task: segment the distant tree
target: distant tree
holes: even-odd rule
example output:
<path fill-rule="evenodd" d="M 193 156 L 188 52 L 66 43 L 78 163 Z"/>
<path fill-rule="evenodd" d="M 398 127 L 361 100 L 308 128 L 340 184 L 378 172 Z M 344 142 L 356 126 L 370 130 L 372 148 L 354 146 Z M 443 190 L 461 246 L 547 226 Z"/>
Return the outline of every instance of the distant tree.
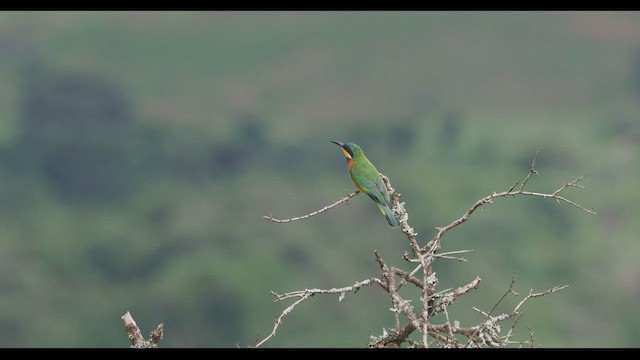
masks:
<path fill-rule="evenodd" d="M 441 135 L 439 138 L 441 142 L 441 146 L 455 148 L 460 136 L 460 128 L 461 118 L 455 112 L 451 112 L 444 116 L 442 120 L 441 130 Z"/>
<path fill-rule="evenodd" d="M 135 133 L 132 129 L 131 105 L 124 93 L 116 84 L 98 76 L 90 74 L 48 71 L 39 66 L 32 66 L 27 69 L 22 108 L 22 131 L 15 153 L 23 167 L 36 172 L 65 200 L 78 201 L 105 202 L 127 195 L 134 187 L 135 179 L 130 150 Z"/>

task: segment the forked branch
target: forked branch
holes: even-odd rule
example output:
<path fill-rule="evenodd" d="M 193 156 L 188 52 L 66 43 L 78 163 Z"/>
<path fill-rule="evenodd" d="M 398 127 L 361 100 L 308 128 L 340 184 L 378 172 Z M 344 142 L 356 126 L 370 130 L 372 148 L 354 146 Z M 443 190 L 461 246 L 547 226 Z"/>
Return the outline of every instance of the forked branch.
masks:
<path fill-rule="evenodd" d="M 122 317 L 123 322 L 129 338 L 132 343 L 132 348 L 157 348 L 159 341 L 163 338 L 164 332 L 164 324 L 162 323 L 157 326 L 152 332 L 149 340 L 145 340 L 138 326 L 132 317 L 128 310 Z"/>

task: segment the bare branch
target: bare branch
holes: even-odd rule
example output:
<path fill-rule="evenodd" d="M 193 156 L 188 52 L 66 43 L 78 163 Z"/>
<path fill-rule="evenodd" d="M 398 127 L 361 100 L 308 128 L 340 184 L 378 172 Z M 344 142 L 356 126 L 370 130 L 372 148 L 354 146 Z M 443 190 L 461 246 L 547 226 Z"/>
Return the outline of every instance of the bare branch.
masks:
<path fill-rule="evenodd" d="M 580 209 L 588 213 L 593 215 L 598 214 L 592 209 L 588 209 L 576 203 L 561 196 L 552 194 L 547 194 L 532 192 L 521 192 L 516 195 L 535 196 L 545 198 L 551 198 L 555 199 L 558 203 L 561 201 L 571 205 Z M 505 193 L 498 193 L 493 197 L 501 197 Z M 516 194 L 515 192 L 511 195 Z"/>
<path fill-rule="evenodd" d="M 514 328 L 522 316 L 521 308 L 528 299 L 547 295 L 567 287 L 567 285 L 558 286 L 536 294 L 531 290 L 527 296 L 519 302 L 511 312 L 498 315 L 492 315 L 496 309 L 509 294 L 519 295 L 512 289 L 516 279 L 514 274 L 508 289 L 494 304 L 488 312 L 475 308 L 485 319 L 477 326 L 461 327 L 458 321 L 451 322 L 449 315 L 448 308 L 454 301 L 479 286 L 481 279 L 477 276 L 468 284 L 452 289 L 436 291 L 438 280 L 432 266 L 435 259 L 450 259 L 463 262 L 467 259 L 455 256 L 472 250 L 461 250 L 439 253 L 441 239 L 445 233 L 467 221 L 476 210 L 486 204 L 493 203 L 493 199 L 510 196 L 531 196 L 552 199 L 559 203 L 566 203 L 591 214 L 596 213 L 561 195 L 569 187 L 584 189 L 584 186 L 578 184 L 584 176 L 567 183 L 551 193 L 533 192 L 524 190 L 533 175 L 539 175 L 535 165 L 541 150 L 537 150 L 526 177 L 521 181 L 517 180 L 506 191 L 490 194 L 478 200 L 459 218 L 445 226 L 436 228 L 436 234 L 424 247 L 420 247 L 415 230 L 408 223 L 409 215 L 405 208 L 405 203 L 400 201 L 402 195 L 396 192 L 389 180 L 384 174 L 380 175 L 393 201 L 392 211 L 401 225 L 401 230 L 408 240 L 412 250 L 412 255 L 406 250 L 402 256 L 408 263 L 417 263 L 411 272 L 387 265 L 381 255 L 374 249 L 375 260 L 379 265 L 381 276 L 369 278 L 346 287 L 326 289 L 308 289 L 281 294 L 273 293 L 277 301 L 296 299 L 294 303 L 287 307 L 276 319 L 271 334 L 256 344 L 257 348 L 274 336 L 283 319 L 287 315 L 298 305 L 317 294 L 338 295 L 339 302 L 350 292 L 356 293 L 362 287 L 377 284 L 389 295 L 395 315 L 395 327 L 389 331 L 383 328 L 383 334 L 378 337 L 371 336 L 370 347 L 398 347 L 406 342 L 413 347 L 429 347 L 430 344 L 445 347 L 477 347 L 481 346 L 504 347 L 513 344 L 533 344 L 533 335 L 530 330 L 530 340 L 517 342 L 511 340 Z M 357 191 L 311 214 L 284 220 L 276 219 L 270 214 L 263 217 L 269 221 L 283 223 L 305 219 L 330 209 L 358 194 Z M 404 285 L 413 285 L 421 291 L 419 305 L 413 306 L 408 298 L 404 298 L 399 292 Z M 434 325 L 432 317 L 438 313 L 444 313 L 447 322 Z M 511 325 L 506 335 L 502 335 L 501 323 L 511 319 Z M 420 342 L 409 337 L 417 330 L 423 334 Z M 408 323 L 402 326 L 400 313 L 407 317 Z M 463 344 L 458 343 L 461 335 L 469 340 Z M 422 268 L 422 277 L 415 275 Z"/>
<path fill-rule="evenodd" d="M 160 324 L 152 331 L 150 340 L 145 340 L 139 328 L 134 320 L 131 315 L 129 311 L 128 311 L 121 317 L 124 323 L 125 329 L 127 332 L 129 339 L 132 343 L 132 348 L 157 348 L 159 341 L 163 338 L 164 328 L 164 324 Z"/>
<path fill-rule="evenodd" d="M 513 291 L 513 286 L 516 280 L 516 276 L 513 272 L 511 282 L 508 289 L 493 306 L 489 312 L 486 316 L 490 316 L 500 303 L 510 294 L 518 295 L 519 294 Z"/>
<path fill-rule="evenodd" d="M 455 340 L 455 337 L 452 330 L 451 323 L 450 321 L 448 312 L 446 307 L 444 307 L 444 312 L 446 320 L 447 327 L 448 331 L 447 336 L 449 340 L 448 341 L 449 343 L 453 343 L 454 346 L 456 342 Z M 478 280 L 480 279 L 478 278 L 477 278 Z"/>
<path fill-rule="evenodd" d="M 374 284 L 378 284 L 384 288 L 387 286 L 379 279 L 373 277 L 356 283 L 354 285 L 340 288 L 322 289 L 307 289 L 303 291 L 298 291 L 282 294 L 278 294 L 272 291 L 271 293 L 276 297 L 275 302 L 291 298 L 299 298 L 282 312 L 275 320 L 271 333 L 261 341 L 256 344 L 255 347 L 259 347 L 271 338 L 275 336 L 278 328 L 282 322 L 282 319 L 292 311 L 295 307 L 316 294 L 339 294 L 339 301 L 342 300 L 347 292 L 351 292 L 356 293 L 360 288 Z"/>
<path fill-rule="evenodd" d="M 284 310 L 276 319 L 272 330 L 270 334 L 261 341 L 255 345 L 256 348 L 260 346 L 270 339 L 275 336 L 278 328 L 282 322 L 282 319 L 292 311 L 295 307 L 303 302 L 313 295 L 313 293 L 307 293 L 301 297 L 291 305 Z"/>
<path fill-rule="evenodd" d="M 415 326 L 410 322 L 396 332 L 395 330 L 392 334 L 388 334 L 385 338 L 384 336 L 378 339 L 369 345 L 369 347 L 376 348 L 395 348 L 400 347 L 401 344 L 406 341 L 410 341 L 409 337 L 414 330 L 415 330 Z"/>
<path fill-rule="evenodd" d="M 523 181 L 520 187 L 519 191 L 521 192 L 524 188 L 526 184 L 529 180 L 532 175 L 534 174 L 539 175 L 539 174 L 535 168 L 536 162 L 539 155 L 542 149 L 538 149 L 533 159 L 531 164 L 529 173 Z"/>
<path fill-rule="evenodd" d="M 530 347 L 533 348 L 534 348 L 534 339 L 533 335 L 534 333 L 532 329 L 528 326 L 527 327 L 530 339 Z"/>
<path fill-rule="evenodd" d="M 530 289 L 529 294 L 522 300 L 518 304 L 514 309 L 512 313 L 517 313 L 520 311 L 520 307 L 528 300 L 531 298 L 541 297 L 569 287 L 569 285 L 565 284 L 563 285 L 556 286 L 547 290 L 543 292 L 537 293 L 533 293 L 533 289 Z"/>
<path fill-rule="evenodd" d="M 423 270 L 423 280 L 422 295 L 421 293 L 423 312 L 422 311 L 423 323 L 422 333 L 423 337 L 423 346 L 428 349 L 428 330 L 431 304 L 433 303 L 433 296 L 435 292 L 435 287 L 437 284 L 437 280 L 434 273 L 432 277 L 431 262 L 433 258 L 428 259 L 424 254 L 418 253 Z"/>
<path fill-rule="evenodd" d="M 319 294 L 337 294 L 341 295 L 348 292 L 352 292 L 356 293 L 360 288 L 374 284 L 378 284 L 384 287 L 387 286 L 380 279 L 373 277 L 359 282 L 357 282 L 353 285 L 340 288 L 322 289 L 314 288 L 316 289 L 307 289 L 300 291 L 296 291 L 283 294 L 278 294 L 272 291 L 272 294 L 277 298 L 273 301 L 281 301 L 286 299 L 298 297 L 299 298 L 305 297 L 308 293 L 312 296 Z"/>
<path fill-rule="evenodd" d="M 449 255 L 464 253 L 472 252 L 474 250 L 456 250 L 458 251 L 453 251 L 441 253 L 434 253 L 429 255 L 435 258 L 439 258 L 452 260 L 456 260 L 460 262 L 466 262 L 468 261 L 464 258 L 451 256 Z"/>
<path fill-rule="evenodd" d="M 155 346 L 151 346 L 153 347 L 157 347 L 159 342 L 163 337 L 164 333 L 164 325 L 165 324 L 161 323 L 152 331 L 150 340 L 150 344 Z"/>
<path fill-rule="evenodd" d="M 592 209 L 588 209 L 558 194 L 569 187 L 575 187 L 583 190 L 586 187 L 576 184 L 586 176 L 582 176 L 570 182 L 565 184 L 557 190 L 552 193 L 544 193 L 524 191 L 524 188 L 533 174 L 539 174 L 535 168 L 536 160 L 541 150 L 538 150 L 533 160 L 528 174 L 517 191 L 513 191 L 517 183 L 507 190 L 499 193 L 494 193 L 478 200 L 461 217 L 449 224 L 443 227 L 438 227 L 436 235 L 426 247 L 437 248 L 441 238 L 446 232 L 468 220 L 472 213 L 480 207 L 488 203 L 492 203 L 495 198 L 521 195 L 555 199 L 559 203 L 564 202 L 580 209 L 590 214 L 597 214 Z"/>
<path fill-rule="evenodd" d="M 381 173 L 379 173 L 391 198 L 393 203 L 392 210 L 396 216 L 401 226 L 401 230 L 407 237 L 410 243 L 415 254 L 420 253 L 420 248 L 417 241 L 416 236 L 418 235 L 414 230 L 408 223 L 408 213 L 404 207 L 404 203 L 400 202 L 401 194 L 396 192 L 392 186 L 387 176 Z"/>
<path fill-rule="evenodd" d="M 402 279 L 405 284 L 408 282 L 413 284 L 420 288 L 424 288 L 424 282 L 421 280 L 417 278 L 410 273 L 406 271 L 401 269 L 395 268 L 395 273 L 399 275 Z M 396 291 L 400 289 L 401 285 L 399 284 L 396 290 Z"/>
<path fill-rule="evenodd" d="M 520 313 L 516 315 L 512 324 L 505 338 L 507 341 L 511 342 L 512 333 L 522 316 L 522 313 Z"/>
<path fill-rule="evenodd" d="M 453 292 L 453 298 L 455 299 L 465 294 L 472 289 L 477 289 L 481 281 L 480 277 L 476 276 L 476 278 L 468 284 L 458 288 Z"/>
<path fill-rule="evenodd" d="M 519 320 L 521 313 L 520 309 L 525 302 L 532 298 L 545 296 L 568 287 L 568 285 L 559 285 L 539 293 L 533 293 L 532 288 L 526 297 L 522 299 L 510 313 L 507 313 L 496 316 L 491 315 L 500 303 L 510 294 L 519 295 L 512 289 L 515 282 L 515 273 L 508 289 L 502 296 L 493 306 L 490 311 L 486 313 L 474 307 L 475 310 L 481 313 L 485 316 L 485 320 L 481 325 L 471 328 L 475 331 L 468 336 L 468 341 L 465 347 L 470 347 L 475 345 L 476 339 L 487 327 L 495 327 L 497 323 L 510 319 L 515 319 L 510 330 L 504 337 L 497 339 L 501 344 L 505 345 L 511 343 L 510 339 L 515 322 Z"/>
<path fill-rule="evenodd" d="M 286 223 L 306 219 L 319 214 L 328 210 L 342 203 L 346 202 L 350 199 L 358 194 L 360 190 L 356 190 L 355 192 L 349 194 L 345 197 L 337 201 L 318 210 L 311 213 L 305 215 L 287 219 L 277 219 L 272 216 L 271 212 L 267 215 L 262 217 L 265 219 L 272 222 L 279 223 Z"/>
<path fill-rule="evenodd" d="M 422 268 L 422 264 L 418 264 L 418 266 L 408 274 L 411 276 L 414 276 L 417 272 L 419 270 Z M 405 285 L 406 285 L 407 282 L 403 279 L 398 286 L 396 290 L 400 290 L 401 287 Z M 410 262 L 420 262 L 421 259 L 408 259 L 406 256 L 405 259 Z M 423 286 L 419 287 L 422 288 L 423 288 Z"/>
<path fill-rule="evenodd" d="M 384 282 L 384 286 L 382 285 L 385 290 L 388 291 L 389 281 L 390 274 L 389 269 L 383 259 L 375 249 L 374 251 L 375 261 L 379 264 L 381 272 L 382 277 Z"/>
<path fill-rule="evenodd" d="M 141 333 L 141 332 L 135 321 L 128 310 L 122 317 L 123 322 L 124 320 L 124 325 L 127 332 L 128 336 L 134 347 L 137 347 L 138 344 L 142 344 L 145 340 Z"/>
<path fill-rule="evenodd" d="M 396 311 L 402 311 L 416 328 L 422 327 L 420 321 L 416 315 L 413 310 L 413 306 L 410 305 L 410 302 L 402 298 L 399 294 L 396 289 L 395 280 L 395 272 L 396 268 L 392 267 L 390 273 L 388 281 L 388 289 Z"/>

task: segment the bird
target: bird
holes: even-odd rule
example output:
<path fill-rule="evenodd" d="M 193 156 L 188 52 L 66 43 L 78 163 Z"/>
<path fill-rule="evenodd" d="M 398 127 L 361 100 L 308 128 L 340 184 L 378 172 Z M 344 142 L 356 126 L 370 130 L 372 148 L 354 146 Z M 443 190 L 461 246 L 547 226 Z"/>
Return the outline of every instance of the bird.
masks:
<path fill-rule="evenodd" d="M 391 227 L 399 227 L 399 222 L 391 211 L 392 203 L 391 198 L 381 177 L 375 166 L 368 160 L 360 146 L 354 143 L 344 143 L 332 140 L 331 142 L 339 146 L 347 160 L 347 170 L 350 178 L 356 186 L 358 190 L 368 195 L 376 204 L 384 216 Z"/>

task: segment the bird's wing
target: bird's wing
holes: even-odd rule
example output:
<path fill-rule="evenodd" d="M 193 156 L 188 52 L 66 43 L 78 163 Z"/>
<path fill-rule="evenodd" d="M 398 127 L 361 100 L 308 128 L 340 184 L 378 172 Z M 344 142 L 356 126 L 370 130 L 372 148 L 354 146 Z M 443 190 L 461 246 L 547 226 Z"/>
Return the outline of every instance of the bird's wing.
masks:
<path fill-rule="evenodd" d="M 379 175 L 374 181 L 374 186 L 377 191 L 380 195 L 381 201 L 376 201 L 382 204 L 383 203 L 390 207 L 391 207 L 392 203 L 388 192 L 381 177 Z"/>
<path fill-rule="evenodd" d="M 391 205 L 391 201 L 388 193 L 381 178 L 379 177 L 372 180 L 366 181 L 366 186 L 361 186 L 366 189 L 367 189 L 366 194 L 377 203 L 381 205 L 386 205 L 390 207 Z"/>
<path fill-rule="evenodd" d="M 378 204 L 391 206 L 391 200 L 384 184 L 376 168 L 369 162 L 364 159 L 366 161 L 358 163 L 354 162 L 349 171 L 352 179 L 359 189 L 363 190 L 366 194 Z"/>

